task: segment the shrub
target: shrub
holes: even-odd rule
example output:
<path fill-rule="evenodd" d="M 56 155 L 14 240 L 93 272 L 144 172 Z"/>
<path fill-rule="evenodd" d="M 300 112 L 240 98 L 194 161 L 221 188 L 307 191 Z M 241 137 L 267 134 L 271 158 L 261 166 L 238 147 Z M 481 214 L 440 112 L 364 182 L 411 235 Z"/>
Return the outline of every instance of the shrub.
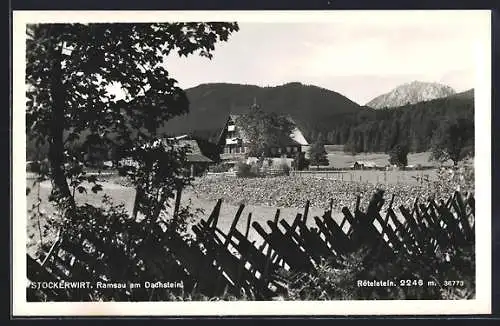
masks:
<path fill-rule="evenodd" d="M 294 159 L 292 162 L 292 167 L 295 169 L 300 171 L 303 170 L 307 169 L 309 167 L 310 161 L 305 158 L 305 153 L 303 152 L 297 152 Z"/>
<path fill-rule="evenodd" d="M 336 262 L 324 260 L 313 273 L 302 273 L 289 287 L 287 300 L 339 300 L 414 299 L 418 300 L 459 299 L 473 299 L 475 295 L 475 277 L 474 246 L 465 246 L 454 251 L 449 255 L 436 256 L 432 254 L 427 254 L 417 259 L 411 259 L 398 253 L 391 259 L 367 248 L 362 248 L 345 256 L 343 261 Z M 386 287 L 370 287 L 358 286 L 358 280 L 394 280 L 396 286 Z M 464 283 L 459 286 L 451 287 L 444 284 L 442 280 L 459 280 Z M 400 284 L 400 280 L 422 280 L 422 285 L 413 284 L 404 286 Z M 427 286 L 427 281 L 434 281 L 434 286 Z"/>
<path fill-rule="evenodd" d="M 251 163 L 250 168 L 250 175 L 248 176 L 253 177 L 255 177 L 260 175 L 261 174 L 260 169 L 261 169 L 258 165 L 254 164 L 252 165 Z"/>
<path fill-rule="evenodd" d="M 395 165 L 401 168 L 403 168 L 407 166 L 408 162 L 408 158 L 407 158 L 409 150 L 407 145 L 400 145 L 398 144 L 393 147 L 389 152 L 389 162 L 391 165 Z"/>
<path fill-rule="evenodd" d="M 87 269 L 89 282 L 97 282 L 103 277 L 113 282 L 136 282 L 160 280 L 166 278 L 174 280 L 183 280 L 187 291 L 191 290 L 194 282 L 182 269 L 178 268 L 176 259 L 165 245 L 165 240 L 175 233 L 184 239 L 188 246 L 194 245 L 192 241 L 192 236 L 188 231 L 188 225 L 194 220 L 199 219 L 204 212 L 200 210 L 193 210 L 190 202 L 185 206 L 181 207 L 177 218 L 174 223 L 171 215 L 164 212 L 159 219 L 155 221 L 144 219 L 140 221 L 133 220 L 126 211 L 124 205 L 114 205 L 109 197 L 104 195 L 102 207 L 95 207 L 87 204 L 77 207 L 77 214 L 72 221 L 64 220 L 60 226 L 61 230 L 61 235 L 68 243 L 81 244 L 83 249 L 88 254 L 89 264 L 87 260 L 81 260 L 78 251 L 71 252 Z M 92 288 L 84 296 L 92 301 L 128 300 L 135 301 L 158 301 L 183 300 L 178 297 L 183 295 L 180 289 L 153 291 L 141 288 L 133 289 L 115 289 L 111 292 L 97 288 Z M 78 296 L 71 299 L 79 300 Z"/>
<path fill-rule="evenodd" d="M 258 171 L 258 167 L 254 165 L 247 164 L 243 162 L 238 162 L 236 165 L 236 176 L 239 177 L 253 177 L 257 176 Z"/>
<path fill-rule="evenodd" d="M 285 162 L 284 162 L 280 164 L 280 170 L 282 170 L 285 176 L 286 175 L 290 175 L 290 166 Z"/>
<path fill-rule="evenodd" d="M 38 161 L 34 161 L 26 164 L 26 172 L 40 173 L 40 162 Z"/>
<path fill-rule="evenodd" d="M 226 163 L 219 163 L 210 167 L 211 172 L 218 173 L 227 172 L 230 168 L 230 166 Z"/>

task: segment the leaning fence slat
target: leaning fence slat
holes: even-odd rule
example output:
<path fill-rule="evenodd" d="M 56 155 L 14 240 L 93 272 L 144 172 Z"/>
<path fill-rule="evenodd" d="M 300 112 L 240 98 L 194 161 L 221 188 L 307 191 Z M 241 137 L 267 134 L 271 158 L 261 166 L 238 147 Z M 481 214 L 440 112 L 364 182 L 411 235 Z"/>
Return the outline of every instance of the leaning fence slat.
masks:
<path fill-rule="evenodd" d="M 328 229 L 325 222 L 320 219 L 318 218 L 320 217 L 314 217 L 315 222 L 318 227 L 320 232 L 324 235 L 325 239 L 330 245 L 335 252 L 338 253 L 338 246 L 336 245 L 337 241 L 336 240 Z"/>
<path fill-rule="evenodd" d="M 412 239 L 413 243 L 413 247 L 418 251 L 420 251 L 420 246 L 424 244 L 422 237 L 420 228 L 417 225 L 410 211 L 407 210 L 404 206 L 400 206 L 399 208 L 401 213 L 405 219 L 406 223 L 407 221 L 408 228 L 406 231 L 408 234 L 410 239 Z"/>
<path fill-rule="evenodd" d="M 401 240 L 401 241 L 408 252 L 413 251 L 414 251 L 413 240 L 412 242 L 411 238 L 400 221 L 399 220 L 394 211 L 392 208 L 389 208 L 387 212 L 391 220 L 395 226 L 395 234 L 402 239 Z"/>
<path fill-rule="evenodd" d="M 337 223 L 328 215 L 324 215 L 323 220 L 327 229 L 333 238 L 333 243 L 330 243 L 335 246 L 335 250 L 344 253 L 348 253 L 351 249 L 351 242 L 349 238 L 343 231 Z M 344 212 L 345 216 L 349 216 L 350 214 L 349 210 L 346 207 Z"/>
<path fill-rule="evenodd" d="M 455 218 L 448 208 L 448 206 L 444 206 L 442 205 L 438 207 L 438 211 L 446 224 L 447 233 L 454 244 L 459 244 L 464 242 L 463 234 L 462 233 L 456 219 Z"/>
<path fill-rule="evenodd" d="M 239 207 L 237 212 L 235 216 L 228 232 L 224 246 L 225 247 L 227 246 L 230 240 L 238 222 L 241 215 L 245 207 L 244 203 L 243 205 L 242 203 Z"/>
<path fill-rule="evenodd" d="M 374 218 L 378 221 L 382 228 L 382 232 L 381 237 L 383 240 L 384 235 L 387 235 L 389 242 L 396 251 L 400 251 L 402 249 L 402 245 L 400 240 L 396 235 L 394 231 L 391 226 L 387 223 L 388 218 L 384 221 L 378 212 Z"/>
<path fill-rule="evenodd" d="M 355 218 L 353 217 L 351 213 L 347 207 L 343 207 L 342 209 L 342 213 L 344 214 L 345 219 L 349 222 L 350 226 L 348 231 L 346 234 L 348 237 L 351 234 L 355 226 L 356 222 Z"/>
<path fill-rule="evenodd" d="M 435 203 L 432 200 L 426 210 L 423 210 L 424 216 L 428 216 L 428 219 L 433 221 L 433 229 L 435 237 L 440 247 L 447 247 L 451 242 L 448 234 L 444 228 L 441 224 L 445 222 L 440 221 L 437 215 Z"/>
<path fill-rule="evenodd" d="M 218 219 L 219 213 L 220 215 L 220 210 L 222 202 L 222 199 L 219 199 L 214 207 L 214 208 L 208 218 L 207 223 L 209 226 L 213 223 L 215 222 L 215 224 L 216 224 L 215 220 Z"/>
<path fill-rule="evenodd" d="M 279 230 L 277 226 L 271 223 L 268 224 L 272 230 L 271 236 L 274 240 L 273 245 L 276 245 L 276 250 L 280 256 L 284 258 L 285 261 L 289 262 L 293 265 L 299 270 L 309 271 L 313 267 L 306 253 L 300 249 L 300 248 L 291 238 L 286 236 Z"/>
<path fill-rule="evenodd" d="M 458 205 L 460 212 L 456 209 L 458 208 L 456 206 L 455 209 L 457 212 L 461 224 L 465 234 L 466 240 L 470 240 L 473 239 L 474 235 L 468 218 L 467 208 L 460 192 L 456 191 L 455 194 L 456 201 L 456 205 Z"/>
<path fill-rule="evenodd" d="M 245 238 L 248 238 L 250 228 L 252 217 L 252 213 L 249 213 L 247 218 L 247 222 L 245 232 Z"/>
<path fill-rule="evenodd" d="M 320 257 L 325 256 L 325 252 L 323 247 L 317 243 L 314 243 L 311 237 L 310 231 L 303 225 L 302 221 L 299 225 L 300 231 L 300 235 L 294 232 L 290 233 L 295 241 L 303 248 L 309 257 L 319 263 Z M 286 221 L 282 220 L 280 222 L 283 226 L 286 231 L 290 230 L 290 225 Z M 333 253 L 329 250 L 326 246 L 326 255 Z"/>
<path fill-rule="evenodd" d="M 473 196 L 471 195 L 469 195 L 467 199 L 467 202 L 470 207 L 471 207 L 472 211 L 472 215 L 475 215 L 475 200 Z"/>
<path fill-rule="evenodd" d="M 309 229 L 308 229 L 306 225 L 300 222 L 299 226 L 301 235 L 304 239 L 305 244 L 310 248 L 309 254 L 315 257 L 317 262 L 319 262 L 320 258 L 326 258 L 330 256 L 333 256 L 333 252 L 329 249 L 326 243 L 321 239 L 317 233 L 313 232 Z"/>
<path fill-rule="evenodd" d="M 282 238 L 279 235 L 280 231 L 274 232 L 275 230 L 269 234 L 267 234 L 258 222 L 253 222 L 252 225 L 257 232 L 263 237 L 266 242 L 272 246 L 290 267 L 297 271 L 308 271 L 309 269 L 304 262 L 300 260 L 300 256 L 296 256 L 297 252 L 294 250 L 296 247 L 292 242 L 292 244 L 284 242 Z"/>
<path fill-rule="evenodd" d="M 50 258 L 57 250 L 62 240 L 60 235 L 60 231 L 58 231 L 58 233 L 57 237 L 55 241 L 51 247 L 48 253 L 45 257 L 41 264 L 43 267 Z"/>
<path fill-rule="evenodd" d="M 310 202 L 311 201 L 307 200 L 305 206 L 303 216 L 303 222 L 306 223 L 307 221 L 310 204 Z"/>

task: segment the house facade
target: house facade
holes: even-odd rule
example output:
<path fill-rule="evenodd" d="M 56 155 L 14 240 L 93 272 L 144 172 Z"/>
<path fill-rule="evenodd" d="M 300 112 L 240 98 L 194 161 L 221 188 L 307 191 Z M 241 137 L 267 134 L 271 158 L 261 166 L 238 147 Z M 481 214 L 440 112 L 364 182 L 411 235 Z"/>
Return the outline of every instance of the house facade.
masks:
<path fill-rule="evenodd" d="M 249 152 L 249 142 L 243 130 L 237 126 L 236 121 L 240 115 L 231 114 L 227 119 L 222 131 L 221 132 L 218 143 L 221 149 L 220 159 L 226 161 L 237 161 L 243 159 Z M 309 145 L 299 128 L 295 127 L 291 134 L 277 140 L 277 145 L 269 148 L 269 157 L 282 157 L 291 158 L 295 157 L 297 153 L 305 151 Z"/>

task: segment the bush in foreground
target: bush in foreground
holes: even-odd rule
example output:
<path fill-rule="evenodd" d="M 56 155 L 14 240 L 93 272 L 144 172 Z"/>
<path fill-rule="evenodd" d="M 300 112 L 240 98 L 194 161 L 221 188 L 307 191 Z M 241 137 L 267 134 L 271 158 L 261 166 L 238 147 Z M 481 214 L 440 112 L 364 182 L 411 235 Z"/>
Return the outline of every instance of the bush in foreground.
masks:
<path fill-rule="evenodd" d="M 340 265 L 325 261 L 318 267 L 316 273 L 304 273 L 290 286 L 287 300 L 407 300 L 444 300 L 471 299 L 475 298 L 475 269 L 474 246 L 468 246 L 455 251 L 452 256 L 429 255 L 421 257 L 417 260 L 408 258 L 402 255 L 397 255 L 392 259 L 374 254 L 374 251 L 367 248 L 361 249 L 347 256 Z M 358 286 L 359 280 L 376 281 L 392 280 L 395 286 Z M 460 282 L 453 285 L 453 280 Z"/>

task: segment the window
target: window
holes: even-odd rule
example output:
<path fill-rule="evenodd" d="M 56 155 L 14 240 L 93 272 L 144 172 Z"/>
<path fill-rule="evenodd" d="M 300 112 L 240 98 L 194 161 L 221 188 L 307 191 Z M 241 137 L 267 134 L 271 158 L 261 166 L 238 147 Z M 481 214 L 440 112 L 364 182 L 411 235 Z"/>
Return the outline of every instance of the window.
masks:
<path fill-rule="evenodd" d="M 240 153 L 240 147 L 236 147 L 235 150 L 236 153 Z"/>

